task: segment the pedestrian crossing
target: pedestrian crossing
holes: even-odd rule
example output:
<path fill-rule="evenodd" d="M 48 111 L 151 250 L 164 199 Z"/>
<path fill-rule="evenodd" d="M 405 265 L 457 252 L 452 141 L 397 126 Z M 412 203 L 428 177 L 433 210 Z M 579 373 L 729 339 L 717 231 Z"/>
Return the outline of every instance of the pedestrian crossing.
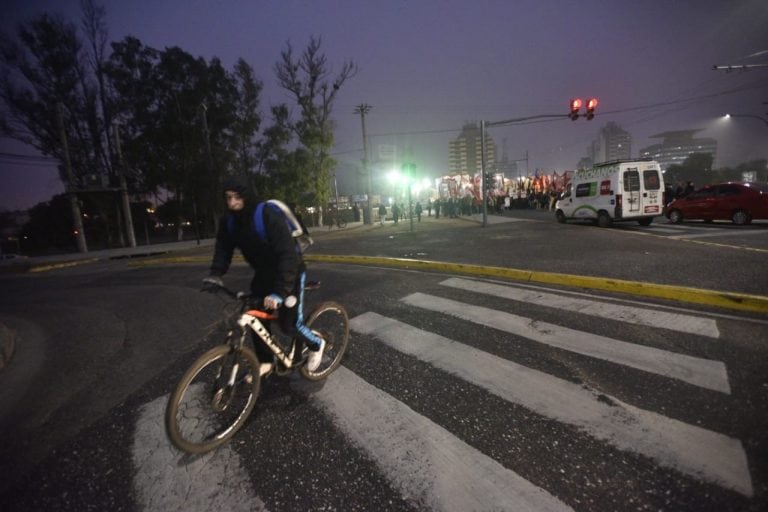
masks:
<path fill-rule="evenodd" d="M 765 229 L 756 229 L 752 227 L 746 228 L 732 225 L 727 223 L 715 225 L 709 224 L 697 224 L 693 223 L 678 224 L 666 223 L 664 221 L 644 227 L 631 226 L 634 230 L 646 233 L 656 234 L 673 239 L 702 239 L 717 237 L 766 236 L 768 233 Z"/>
<path fill-rule="evenodd" d="M 740 439 L 630 403 L 584 382 L 575 382 L 488 351 L 474 343 L 469 334 L 479 329 L 496 333 L 503 340 L 518 340 L 535 346 L 550 347 L 621 368 L 632 368 L 637 375 L 685 384 L 681 388 L 729 399 L 732 392 L 726 363 L 542 321 L 517 313 L 517 303 L 630 325 L 634 328 L 687 335 L 704 343 L 721 343 L 717 322 L 704 316 L 633 306 L 541 289 L 460 278 L 440 280 L 433 289 L 402 295 L 396 303 L 431 322 L 414 322 L 393 313 L 393 308 L 364 312 L 350 319 L 352 351 L 357 343 L 372 343 L 419 364 L 408 365 L 413 372 L 442 374 L 525 413 L 562 425 L 619 453 L 627 453 L 675 475 L 675 479 L 706 484 L 749 498 L 755 493 L 747 455 Z M 384 389 L 367 369 L 344 363 L 309 399 L 354 448 L 375 462 L 391 487 L 419 509 L 441 511 L 491 510 L 538 511 L 589 510 L 557 485 L 547 486 L 547 478 L 533 480 L 506 458 L 478 447 L 463 436 L 450 421 L 434 417 L 392 388 Z M 215 481 L 215 476 L 201 474 L 215 470 L 222 459 L 230 474 L 246 463 L 225 446 L 207 459 L 187 462 L 169 447 L 162 431 L 145 426 L 136 427 L 142 437 L 133 456 L 140 469 L 133 484 L 144 489 L 142 496 L 168 506 L 160 497 L 170 489 L 177 499 L 192 479 Z M 239 493 L 231 508 L 268 510 L 259 496 L 259 482 L 250 484 L 245 475 L 236 479 Z M 162 423 L 162 412 L 157 404 L 144 406 L 142 422 Z M 478 418 L 492 417 L 496 412 L 469 403 L 472 415 Z M 498 450 L 514 447 L 515 436 L 504 435 Z M 437 332 L 427 326 L 437 323 L 450 326 Z M 465 295 L 487 297 L 483 306 Z M 433 398 L 439 401 L 452 391 L 448 388 Z M 192 497 L 206 504 L 209 495 Z M 152 470 L 153 464 L 160 464 L 164 471 Z M 184 480 L 181 486 L 166 481 Z M 169 467 L 180 475 L 168 474 Z"/>

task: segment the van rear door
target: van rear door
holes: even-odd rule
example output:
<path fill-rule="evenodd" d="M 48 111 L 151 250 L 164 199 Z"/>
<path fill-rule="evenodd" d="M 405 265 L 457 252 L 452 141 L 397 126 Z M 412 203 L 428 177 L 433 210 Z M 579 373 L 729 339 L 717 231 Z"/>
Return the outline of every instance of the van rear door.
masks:
<path fill-rule="evenodd" d="M 623 173 L 623 199 L 622 203 L 624 212 L 622 214 L 626 213 L 633 214 L 639 213 L 641 208 L 641 193 L 640 176 L 637 168 L 628 168 Z"/>
<path fill-rule="evenodd" d="M 662 181 L 659 169 L 647 169 L 642 171 L 642 180 L 641 184 L 642 190 L 641 206 L 642 208 L 641 213 L 644 215 L 658 215 L 662 213 L 663 193 Z"/>

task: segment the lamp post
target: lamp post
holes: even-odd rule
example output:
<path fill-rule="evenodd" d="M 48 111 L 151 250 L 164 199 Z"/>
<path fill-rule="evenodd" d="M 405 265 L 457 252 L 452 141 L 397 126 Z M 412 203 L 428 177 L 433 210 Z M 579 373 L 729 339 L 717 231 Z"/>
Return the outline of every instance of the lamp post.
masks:
<path fill-rule="evenodd" d="M 335 196 L 335 200 L 337 211 L 339 207 L 339 199 L 337 182 L 337 178 L 335 172 L 333 175 L 334 184 Z"/>
<path fill-rule="evenodd" d="M 415 164 L 409 162 L 402 165 L 402 169 L 404 177 L 407 182 L 408 192 L 408 214 L 410 221 L 410 231 L 412 232 L 414 229 L 413 217 L 412 196 L 412 186 L 414 174 L 416 168 Z"/>

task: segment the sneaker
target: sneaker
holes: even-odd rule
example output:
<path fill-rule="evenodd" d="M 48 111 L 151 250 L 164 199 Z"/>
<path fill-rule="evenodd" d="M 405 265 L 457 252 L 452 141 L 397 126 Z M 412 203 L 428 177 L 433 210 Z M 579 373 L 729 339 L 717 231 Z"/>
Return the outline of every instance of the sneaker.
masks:
<path fill-rule="evenodd" d="M 309 349 L 309 355 L 307 361 L 306 366 L 309 371 L 313 372 L 317 370 L 321 363 L 324 350 L 326 345 L 326 341 L 321 338 L 321 344 L 319 348 L 315 350 Z"/>

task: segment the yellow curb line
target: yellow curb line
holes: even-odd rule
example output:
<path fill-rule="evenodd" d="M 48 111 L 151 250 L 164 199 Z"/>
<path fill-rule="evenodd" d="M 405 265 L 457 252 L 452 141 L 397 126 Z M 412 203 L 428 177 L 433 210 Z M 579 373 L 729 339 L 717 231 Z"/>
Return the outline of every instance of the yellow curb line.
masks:
<path fill-rule="evenodd" d="M 525 282 L 561 285 L 658 298 L 730 309 L 768 314 L 768 296 L 747 294 L 624 280 L 498 267 L 402 258 L 341 255 L 327 255 L 311 254 L 304 257 L 306 261 L 326 263 L 370 265 L 419 270 L 426 270 L 507 279 Z M 211 257 L 203 256 L 159 258 L 132 262 L 128 266 L 142 266 L 156 264 L 179 263 L 208 263 Z M 242 261 L 242 256 L 235 256 L 235 261 Z"/>
<path fill-rule="evenodd" d="M 61 268 L 71 267 L 94 262 L 100 261 L 100 258 L 91 258 L 93 259 L 78 260 L 69 262 L 65 262 L 47 265 L 31 267 L 29 268 L 28 272 L 32 273 L 49 271 L 50 270 Z"/>
<path fill-rule="evenodd" d="M 317 262 L 358 264 L 459 273 L 488 277 L 502 278 L 526 282 L 562 285 L 644 296 L 752 312 L 768 313 L 768 296 L 745 294 L 677 286 L 613 279 L 496 267 L 399 258 L 355 256 L 307 255 L 305 260 Z"/>

